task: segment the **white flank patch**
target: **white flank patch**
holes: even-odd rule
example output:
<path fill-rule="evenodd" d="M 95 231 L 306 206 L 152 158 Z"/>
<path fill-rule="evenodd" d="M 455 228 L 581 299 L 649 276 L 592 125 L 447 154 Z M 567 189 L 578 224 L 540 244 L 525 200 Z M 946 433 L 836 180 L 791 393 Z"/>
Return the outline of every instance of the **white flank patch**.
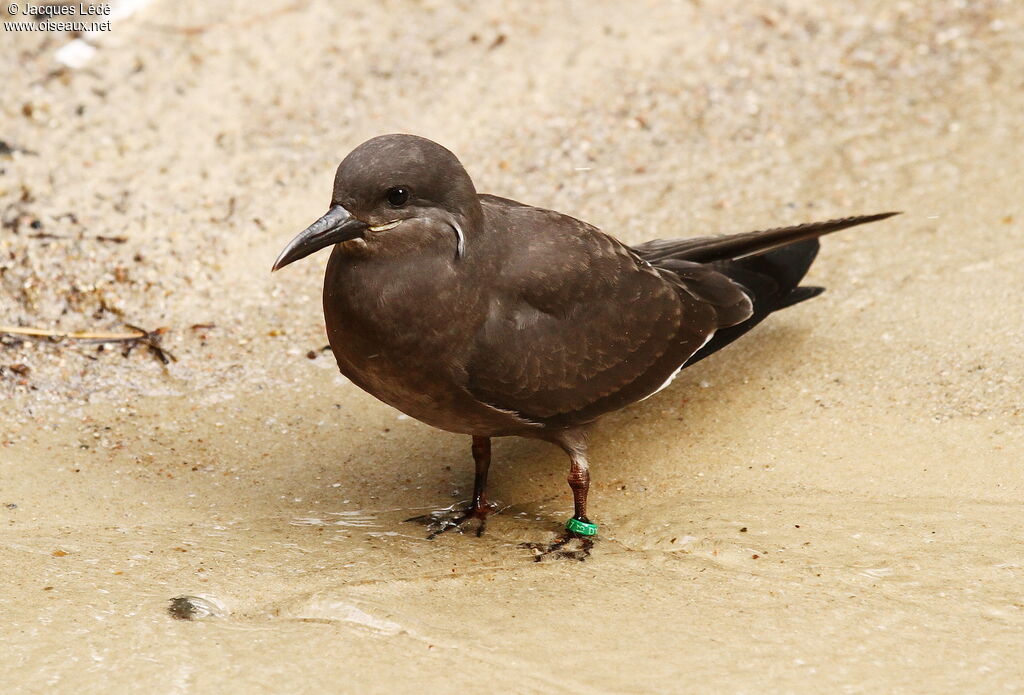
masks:
<path fill-rule="evenodd" d="M 641 399 L 639 400 L 645 400 L 663 390 L 669 386 L 682 370 L 685 366 L 688 360 L 708 343 L 715 334 L 713 330 L 705 339 L 699 347 L 684 360 L 683 364 L 671 374 L 665 382 L 654 391 Z"/>

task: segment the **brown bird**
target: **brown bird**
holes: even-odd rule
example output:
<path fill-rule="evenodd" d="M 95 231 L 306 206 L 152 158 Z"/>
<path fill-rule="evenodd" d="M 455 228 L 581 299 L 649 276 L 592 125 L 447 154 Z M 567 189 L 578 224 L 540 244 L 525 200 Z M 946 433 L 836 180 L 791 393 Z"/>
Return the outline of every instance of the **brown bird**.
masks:
<path fill-rule="evenodd" d="M 431 525 L 431 537 L 477 518 L 479 535 L 492 508 L 485 495 L 491 438 L 512 435 L 546 440 L 560 446 L 570 457 L 569 479 L 575 511 L 563 534 L 536 556 L 587 557 L 598 528 L 588 519 L 588 427 L 600 416 L 646 398 L 666 387 L 679 371 L 726 346 L 775 311 L 818 295 L 823 288 L 798 286 L 819 250 L 817 237 L 852 226 L 884 219 L 898 213 L 884 213 L 742 234 L 652 241 L 632 247 L 568 215 L 477 192 L 462 164 L 449 150 L 424 138 L 401 134 L 376 137 L 355 148 L 338 166 L 329 211 L 289 243 L 272 266 L 275 271 L 326 246 L 334 246 L 326 271 L 323 299 L 328 338 L 341 372 L 357 386 L 413 418 L 444 430 L 470 435 L 476 470 L 473 499 L 467 508 L 419 518 Z"/>

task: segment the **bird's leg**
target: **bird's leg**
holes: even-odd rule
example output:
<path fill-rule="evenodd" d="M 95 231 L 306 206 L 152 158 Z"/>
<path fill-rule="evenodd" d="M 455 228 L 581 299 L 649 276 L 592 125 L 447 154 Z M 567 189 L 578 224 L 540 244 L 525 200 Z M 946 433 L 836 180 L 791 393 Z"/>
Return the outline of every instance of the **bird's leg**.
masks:
<path fill-rule="evenodd" d="M 568 482 L 572 490 L 574 501 L 574 514 L 563 533 L 549 544 L 527 543 L 522 546 L 541 551 L 534 559 L 538 562 L 548 559 L 565 558 L 583 561 L 589 556 L 592 549 L 597 528 L 586 516 L 586 511 L 590 480 L 588 462 L 586 456 L 585 443 L 565 447 L 571 460 Z M 566 549 L 572 543 L 573 548 Z"/>
<path fill-rule="evenodd" d="M 571 461 L 570 472 L 567 480 L 573 492 L 574 504 L 574 514 L 573 518 L 587 524 L 591 523 L 586 516 L 587 501 L 590 482 L 589 467 L 585 456 L 577 454 L 571 455 Z"/>
<path fill-rule="evenodd" d="M 491 459 L 491 446 L 489 437 L 473 436 L 472 450 L 475 466 L 474 490 L 471 504 L 464 508 L 457 508 L 415 517 L 407 520 L 425 523 L 430 531 L 427 538 L 433 538 L 446 531 L 453 529 L 461 529 L 463 523 L 474 518 L 480 521 L 475 532 L 478 537 L 484 533 L 486 518 L 495 507 L 487 502 L 486 491 L 487 476 Z"/>
<path fill-rule="evenodd" d="M 472 451 L 475 465 L 474 490 L 471 505 L 466 513 L 467 517 L 477 518 L 479 522 L 476 533 L 479 538 L 485 529 L 487 515 L 493 510 L 493 506 L 487 502 L 486 487 L 488 471 L 491 461 L 491 442 L 489 437 L 483 437 L 473 436 Z"/>

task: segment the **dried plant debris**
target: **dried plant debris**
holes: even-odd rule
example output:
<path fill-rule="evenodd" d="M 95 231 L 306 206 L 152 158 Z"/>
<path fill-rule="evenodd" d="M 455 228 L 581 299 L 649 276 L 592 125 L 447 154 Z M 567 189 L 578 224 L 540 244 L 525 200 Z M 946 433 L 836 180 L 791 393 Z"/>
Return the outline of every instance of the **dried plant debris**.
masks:
<path fill-rule="evenodd" d="M 135 326 L 128 325 L 129 328 L 141 332 L 143 335 L 127 341 L 122 355 L 128 356 L 135 347 L 142 345 L 152 354 L 164 365 L 177 361 L 176 357 L 161 347 L 161 343 L 162 335 L 169 330 L 165 327 L 158 328 L 151 331 L 147 331 Z"/>
<path fill-rule="evenodd" d="M 133 325 L 125 324 L 131 332 L 68 332 L 28 327 L 6 326 L 0 325 L 0 333 L 9 336 L 24 336 L 28 338 L 41 339 L 56 343 L 71 341 L 104 345 L 114 343 L 123 344 L 122 354 L 126 357 L 137 347 L 143 346 L 164 365 L 177 361 L 176 357 L 161 346 L 162 337 L 169 329 L 165 327 L 148 330 Z"/>
<path fill-rule="evenodd" d="M 63 240 L 76 239 L 112 243 L 122 244 L 128 241 L 127 237 L 121 236 L 107 236 L 103 235 L 74 237 L 44 232 L 38 232 L 28 235 L 29 238 L 52 240 L 62 239 Z"/>

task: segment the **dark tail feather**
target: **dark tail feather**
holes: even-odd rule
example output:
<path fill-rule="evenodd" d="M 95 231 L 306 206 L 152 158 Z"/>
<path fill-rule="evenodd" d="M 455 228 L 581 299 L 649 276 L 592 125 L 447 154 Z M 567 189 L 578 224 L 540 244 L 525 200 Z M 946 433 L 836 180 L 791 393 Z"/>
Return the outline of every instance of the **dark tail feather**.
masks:
<path fill-rule="evenodd" d="M 658 260 L 670 258 L 703 263 L 726 260 L 733 260 L 766 253 L 775 249 L 818 237 L 847 228 L 888 218 L 898 214 L 898 211 L 879 214 L 856 216 L 827 221 L 718 237 L 705 237 L 677 240 L 658 240 L 639 245 L 636 249 L 641 257 L 656 265 Z"/>
<path fill-rule="evenodd" d="M 776 310 L 786 308 L 815 297 L 821 294 L 825 291 L 825 287 L 815 286 L 799 286 L 790 292 L 777 307 Z"/>
<path fill-rule="evenodd" d="M 753 315 L 741 323 L 718 330 L 709 342 L 694 354 L 684 366 L 689 366 L 726 346 L 751 329 L 774 311 L 797 304 L 820 294 L 824 288 L 798 286 L 815 258 L 819 248 L 818 238 L 826 234 L 859 225 L 886 219 L 900 213 L 888 212 L 726 236 L 683 239 L 654 240 L 635 247 L 636 254 L 656 267 L 674 261 L 704 263 L 743 286 L 753 302 Z"/>
<path fill-rule="evenodd" d="M 753 315 L 741 324 L 718 330 L 712 339 L 687 361 L 686 366 L 691 365 L 721 349 L 752 329 L 774 311 L 797 304 L 820 294 L 825 288 L 798 285 L 812 264 L 819 249 L 819 241 L 812 238 L 758 255 L 735 260 L 718 261 L 711 264 L 714 268 L 742 285 L 748 290 L 753 302 Z"/>

